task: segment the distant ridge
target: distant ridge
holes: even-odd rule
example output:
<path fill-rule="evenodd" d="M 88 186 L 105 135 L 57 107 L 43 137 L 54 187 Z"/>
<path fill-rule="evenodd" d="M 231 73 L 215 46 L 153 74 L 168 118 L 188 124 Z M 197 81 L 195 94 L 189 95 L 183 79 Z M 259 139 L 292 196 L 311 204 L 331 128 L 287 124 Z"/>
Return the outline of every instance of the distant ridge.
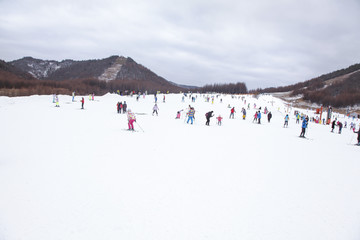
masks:
<path fill-rule="evenodd" d="M 291 97 L 300 97 L 300 99 L 321 105 L 338 107 L 342 107 L 360 105 L 360 64 L 355 64 L 344 69 L 339 70 L 326 74 L 320 76 L 307 81 L 283 87 L 259 89 L 249 91 L 252 93 L 273 93 L 290 92 L 287 94 Z"/>
<path fill-rule="evenodd" d="M 58 91 L 69 93 L 73 91 L 88 93 L 93 92 L 100 94 L 108 92 L 143 92 L 156 93 L 157 91 L 166 92 L 173 92 L 188 91 L 189 87 L 182 87 L 161 77 L 142 65 L 137 63 L 131 57 L 116 56 L 112 56 L 107 58 L 94 60 L 76 61 L 68 59 L 61 61 L 36 59 L 31 57 L 25 57 L 8 63 L 3 61 L 1 63 L 0 79 L 3 83 L 0 89 L 4 88 L 0 94 L 5 95 L 25 95 L 30 93 L 35 94 L 39 92 L 46 94 Z"/>

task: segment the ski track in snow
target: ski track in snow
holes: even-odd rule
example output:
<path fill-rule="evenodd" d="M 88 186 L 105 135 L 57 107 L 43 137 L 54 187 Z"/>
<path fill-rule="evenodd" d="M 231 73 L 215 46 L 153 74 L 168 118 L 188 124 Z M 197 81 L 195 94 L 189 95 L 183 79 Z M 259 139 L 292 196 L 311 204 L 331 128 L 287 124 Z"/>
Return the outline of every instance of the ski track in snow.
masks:
<path fill-rule="evenodd" d="M 81 110 L 80 96 L 76 97 L 77 102 L 71 102 L 71 96 L 59 96 L 60 108 L 53 107 L 52 96 L 37 96 L 10 98 L 0 97 L 0 123 L 3 128 L 0 139 L 0 240 L 95 239 L 155 239 L 159 240 L 178 239 L 253 239 L 290 240 L 318 239 L 335 240 L 360 239 L 360 173 L 359 147 L 348 144 L 356 144 L 356 135 L 345 128 L 342 134 L 330 133 L 330 127 L 310 122 L 306 135 L 311 141 L 299 138 L 302 124 L 296 124 L 294 116 L 290 113 L 289 128 L 284 128 L 285 105 L 280 99 L 262 95 L 258 100 L 246 95 L 246 105 L 239 99 L 224 95 L 215 99 L 215 104 L 207 103 L 199 94 L 195 104 L 187 98 L 183 103 L 180 94 L 166 94 L 166 103 L 158 102 L 160 116 L 152 116 L 153 96 L 140 97 L 138 102 L 135 97 L 107 94 L 90 102 L 85 95 L 85 110 Z M 127 115 L 115 113 L 117 101 L 126 101 L 129 109 L 137 113 L 136 132 L 124 131 L 127 127 Z M 254 102 L 263 109 L 266 105 L 273 115 L 271 123 L 267 122 L 266 115 L 262 113 L 262 125 L 252 123 Z M 175 119 L 177 111 L 187 108 L 189 104 L 196 109 L 194 125 L 184 123 L 184 110 L 181 119 Z M 212 110 L 215 115 L 210 122 L 210 126 L 205 126 L 205 113 Z M 247 111 L 247 120 L 242 120 L 241 111 L 249 102 L 252 109 Z M 235 119 L 229 119 L 230 111 L 228 104 L 236 107 Z M 222 126 L 216 126 L 216 118 L 220 113 L 223 118 Z M 303 114 L 314 115 L 311 111 L 300 109 Z M 349 119 L 339 116 L 340 120 L 350 123 Z"/>

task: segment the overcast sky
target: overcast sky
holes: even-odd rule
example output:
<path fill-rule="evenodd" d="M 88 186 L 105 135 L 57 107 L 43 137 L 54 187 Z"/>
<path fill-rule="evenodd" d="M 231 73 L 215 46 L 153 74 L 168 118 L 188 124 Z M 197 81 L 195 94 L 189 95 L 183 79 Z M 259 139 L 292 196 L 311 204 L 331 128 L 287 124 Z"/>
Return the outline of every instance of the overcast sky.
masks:
<path fill-rule="evenodd" d="M 249 90 L 260 87 L 281 86 L 296 83 L 360 62 L 360 0 L 238 0 L 175 0 L 63 0 L 59 1 L 39 0 L 0 0 L 0 59 L 10 61 L 29 56 L 46 60 L 57 60 L 72 59 L 77 60 L 100 59 L 115 55 L 129 57 L 166 79 L 181 84 L 201 86 L 207 84 L 218 83 L 245 82 Z"/>

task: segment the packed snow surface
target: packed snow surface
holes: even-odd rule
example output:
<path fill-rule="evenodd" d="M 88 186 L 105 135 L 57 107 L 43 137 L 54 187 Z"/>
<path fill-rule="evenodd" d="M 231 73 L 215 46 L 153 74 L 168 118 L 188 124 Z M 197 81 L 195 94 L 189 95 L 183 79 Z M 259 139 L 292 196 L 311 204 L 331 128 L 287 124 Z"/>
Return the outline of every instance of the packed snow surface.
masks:
<path fill-rule="evenodd" d="M 330 126 L 310 122 L 306 133 L 307 139 L 299 138 L 302 124 L 295 124 L 294 109 L 289 109 L 282 100 L 269 96 L 261 96 L 258 100 L 247 95 L 242 99 L 237 96 L 221 95 L 208 102 L 201 95 L 193 95 L 197 99 L 193 103 L 188 96 L 183 103 L 181 94 L 167 94 L 164 104 L 162 94 L 158 95 L 159 116 L 153 116 L 154 96 L 134 97 L 107 94 L 90 101 L 85 96 L 85 109 L 81 110 L 80 96 L 76 96 L 76 102 L 72 102 L 71 96 L 59 96 L 60 107 L 55 107 L 51 96 L 37 96 L 10 98 L 0 97 L 0 121 L 2 128 L 0 139 L 0 240 L 81 240 L 117 240 L 122 239 L 133 240 L 191 240 L 240 240 L 310 240 L 360 240 L 360 147 L 354 145 L 357 136 L 346 127 L 341 134 L 330 132 Z M 116 103 L 126 101 L 129 109 L 136 113 L 135 132 L 127 131 L 127 116 L 116 112 Z M 184 122 L 185 110 L 190 104 L 196 111 L 194 125 Z M 253 123 L 254 102 L 257 108 L 262 107 L 262 124 Z M 205 125 L 205 113 L 212 110 L 216 116 L 211 119 L 210 126 Z M 269 124 L 263 112 L 265 105 L 274 116 Z M 241 107 L 246 107 L 251 104 L 246 120 L 242 120 Z M 287 110 L 290 116 L 289 128 L 283 128 L 284 120 Z M 218 127 L 215 119 L 220 113 L 223 117 L 223 125 Z M 235 119 L 229 119 L 230 111 L 229 105 L 236 110 Z M 312 117 L 314 112 L 304 109 L 296 109 Z M 350 123 L 352 119 L 338 116 L 339 121 Z M 177 111 L 182 110 L 180 119 L 175 119 Z M 355 121 L 358 130 L 359 122 Z"/>

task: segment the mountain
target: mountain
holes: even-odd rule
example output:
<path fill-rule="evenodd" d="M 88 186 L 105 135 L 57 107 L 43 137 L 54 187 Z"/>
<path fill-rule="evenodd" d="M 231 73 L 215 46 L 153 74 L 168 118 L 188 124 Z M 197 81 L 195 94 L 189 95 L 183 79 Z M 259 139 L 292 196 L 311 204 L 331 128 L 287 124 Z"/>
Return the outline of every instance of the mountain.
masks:
<path fill-rule="evenodd" d="M 290 99 L 298 101 L 307 101 L 321 105 L 337 107 L 345 107 L 349 106 L 360 105 L 360 64 L 355 64 L 344 69 L 339 70 L 326 74 L 320 76 L 307 81 L 287 86 L 274 88 L 258 89 L 249 92 L 254 93 L 278 93 L 277 96 L 282 94 L 285 99 Z"/>
<path fill-rule="evenodd" d="M 32 75 L 25 71 L 20 70 L 22 69 L 17 68 L 10 64 L 5 62 L 5 61 L 0 60 L 0 79 L 12 78 L 17 79 L 34 79 L 34 77 Z"/>
<path fill-rule="evenodd" d="M 64 60 L 60 62 L 51 60 L 45 60 L 35 59 L 31 57 L 27 57 L 10 62 L 9 63 L 15 67 L 29 73 L 38 79 L 62 81 L 64 80 L 88 78 L 106 81 L 119 80 L 130 80 L 153 81 L 162 84 L 167 84 L 176 85 L 160 77 L 145 67 L 137 63 L 129 57 L 128 58 L 116 56 L 112 56 L 108 58 L 97 60 L 76 61 L 72 60 Z"/>
<path fill-rule="evenodd" d="M 137 91 L 153 93 L 158 91 L 167 92 L 167 91 L 174 92 L 185 91 L 187 88 L 171 82 L 161 77 L 142 65 L 137 63 L 129 57 L 116 56 L 112 56 L 104 59 L 82 61 L 66 60 L 60 61 L 35 59 L 31 57 L 27 57 L 6 63 L 4 62 L 8 69 L 15 69 L 23 74 L 27 74 L 26 78 L 20 77 L 21 80 L 29 79 L 41 81 L 36 83 L 32 82 L 32 88 L 40 84 L 42 88 L 47 87 L 53 88 L 46 91 L 49 93 L 54 92 L 54 88 L 61 88 L 67 92 L 75 91 L 85 94 L 92 92 L 96 94 L 102 94 L 109 91 Z M 23 82 L 20 84 L 31 84 L 28 82 Z M 5 88 L 3 84 L 0 88 Z M 39 89 L 39 85 L 35 88 Z"/>

